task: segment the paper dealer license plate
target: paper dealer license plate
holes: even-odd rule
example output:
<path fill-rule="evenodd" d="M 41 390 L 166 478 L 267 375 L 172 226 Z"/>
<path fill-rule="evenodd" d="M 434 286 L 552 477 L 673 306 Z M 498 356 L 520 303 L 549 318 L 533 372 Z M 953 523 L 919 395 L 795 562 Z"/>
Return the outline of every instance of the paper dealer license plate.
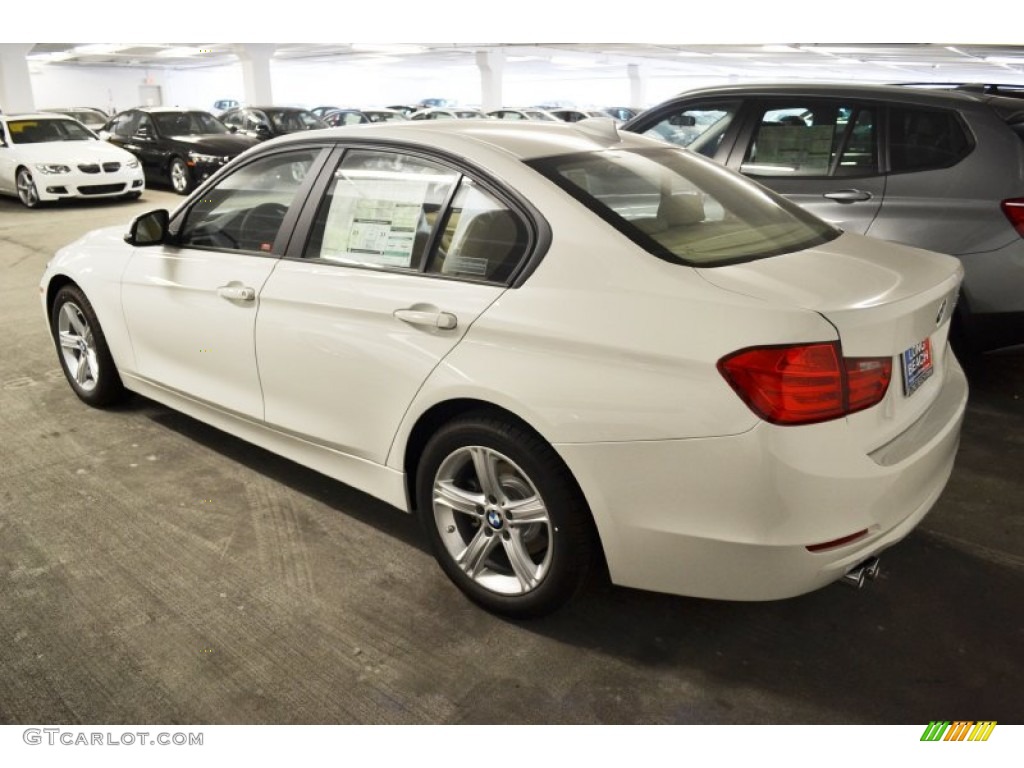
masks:
<path fill-rule="evenodd" d="M 901 358 L 905 395 L 909 397 L 926 381 L 932 376 L 933 370 L 932 352 L 929 338 L 926 338 L 921 342 L 912 346 L 903 352 Z"/>

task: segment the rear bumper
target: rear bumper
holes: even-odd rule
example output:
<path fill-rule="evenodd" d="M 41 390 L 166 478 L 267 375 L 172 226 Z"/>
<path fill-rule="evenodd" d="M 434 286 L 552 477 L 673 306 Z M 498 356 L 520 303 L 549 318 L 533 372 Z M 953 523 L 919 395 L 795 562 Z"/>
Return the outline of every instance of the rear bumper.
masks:
<path fill-rule="evenodd" d="M 719 438 L 619 443 L 556 445 L 588 498 L 602 540 L 612 580 L 621 585 L 676 594 L 730 600 L 769 600 L 795 596 L 831 583 L 856 564 L 901 540 L 921 521 L 941 494 L 952 471 L 967 397 L 966 378 L 950 355 L 940 395 L 916 423 L 887 445 L 867 456 L 844 437 L 845 421 L 790 429 L 762 424 L 744 434 Z M 868 534 L 847 545 L 812 553 L 806 547 L 835 540 L 864 529 Z"/>

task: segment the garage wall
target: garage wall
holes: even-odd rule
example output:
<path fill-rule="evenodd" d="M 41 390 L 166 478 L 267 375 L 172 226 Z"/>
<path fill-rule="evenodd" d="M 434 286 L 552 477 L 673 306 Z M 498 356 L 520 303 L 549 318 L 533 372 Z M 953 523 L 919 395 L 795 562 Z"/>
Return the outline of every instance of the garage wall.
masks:
<path fill-rule="evenodd" d="M 118 111 L 138 106 L 145 103 L 154 86 L 159 87 L 163 105 L 211 109 L 214 101 L 225 98 L 242 99 L 243 87 L 240 65 L 196 70 L 150 70 L 113 67 L 95 67 L 89 68 L 51 65 L 37 66 L 30 67 L 30 78 L 37 108 L 73 106 L 91 106 L 110 111 Z"/>

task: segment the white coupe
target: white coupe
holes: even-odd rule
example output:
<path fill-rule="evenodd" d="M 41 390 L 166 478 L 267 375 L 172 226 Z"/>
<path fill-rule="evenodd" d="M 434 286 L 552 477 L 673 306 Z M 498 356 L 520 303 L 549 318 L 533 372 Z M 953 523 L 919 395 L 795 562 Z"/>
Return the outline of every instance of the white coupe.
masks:
<path fill-rule="evenodd" d="M 41 278 L 41 299 L 59 359 L 75 394 L 90 405 L 108 405 L 131 390 L 331 476 L 421 517 L 441 567 L 462 591 L 489 610 L 520 617 L 552 611 L 577 592 L 592 565 L 603 560 L 615 584 L 718 599 L 767 600 L 798 595 L 841 579 L 857 583 L 877 572 L 877 555 L 910 533 L 939 498 L 953 467 L 967 396 L 966 380 L 946 341 L 963 271 L 957 259 L 841 232 L 767 190 L 695 154 L 616 129 L 610 119 L 569 124 L 486 121 L 414 122 L 332 129 L 269 141 L 235 159 L 172 213 L 155 210 L 123 228 L 96 231 L 59 251 Z"/>
<path fill-rule="evenodd" d="M 0 194 L 17 196 L 26 207 L 33 208 L 43 202 L 70 198 L 139 197 L 144 189 L 144 176 L 138 160 L 130 153 L 103 141 L 78 121 L 68 117 L 52 114 L 27 114 L 23 115 L 0 115 Z"/>

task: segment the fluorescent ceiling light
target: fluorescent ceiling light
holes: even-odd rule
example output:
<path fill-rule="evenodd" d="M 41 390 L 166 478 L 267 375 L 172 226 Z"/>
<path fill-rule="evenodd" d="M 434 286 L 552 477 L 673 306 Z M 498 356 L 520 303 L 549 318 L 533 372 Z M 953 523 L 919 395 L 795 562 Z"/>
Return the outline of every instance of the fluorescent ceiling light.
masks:
<path fill-rule="evenodd" d="M 761 46 L 761 51 L 769 53 L 794 53 L 801 52 L 801 49 L 793 46 L 781 44 L 769 44 Z"/>
<path fill-rule="evenodd" d="M 990 56 L 984 57 L 983 61 L 995 64 L 1024 64 L 1024 57 L 1011 57 Z"/>
<path fill-rule="evenodd" d="M 424 46 L 397 44 L 353 44 L 350 49 L 355 52 L 369 53 L 392 54 L 398 55 L 423 53 L 427 50 Z"/>
<path fill-rule="evenodd" d="M 114 53 L 126 47 L 118 44 L 90 44 L 88 45 L 78 46 L 72 49 L 73 53 L 80 55 L 101 55 Z"/>
<path fill-rule="evenodd" d="M 212 52 L 207 49 L 203 49 L 192 47 L 173 47 L 161 50 L 156 53 L 157 57 L 180 58 L 185 58 L 197 56 L 205 53 Z"/>

